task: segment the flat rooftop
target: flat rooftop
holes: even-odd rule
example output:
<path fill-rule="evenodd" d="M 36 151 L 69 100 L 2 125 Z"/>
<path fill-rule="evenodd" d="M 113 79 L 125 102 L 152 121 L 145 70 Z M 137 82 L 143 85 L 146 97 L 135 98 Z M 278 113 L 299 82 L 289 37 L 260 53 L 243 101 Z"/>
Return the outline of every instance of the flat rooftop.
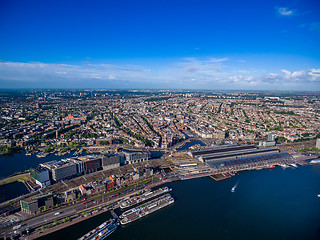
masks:
<path fill-rule="evenodd" d="M 230 146 L 226 146 L 214 148 L 208 149 L 199 150 L 195 151 L 191 151 L 192 156 L 195 157 L 200 157 L 201 155 L 205 155 L 218 153 L 229 152 L 240 150 L 251 149 L 256 149 L 258 148 L 254 145 L 246 145 L 238 146 L 232 145 Z"/>
<path fill-rule="evenodd" d="M 279 149 L 275 148 L 264 148 L 262 149 L 247 149 L 244 151 L 236 151 L 219 153 L 207 155 L 201 156 L 202 160 L 204 161 L 208 161 L 221 158 L 231 157 L 235 157 L 243 155 L 247 155 L 262 154 L 266 154 L 275 152 L 279 152 Z"/>
<path fill-rule="evenodd" d="M 226 167 L 230 167 L 243 164 L 246 164 L 258 162 L 263 162 L 277 160 L 292 159 L 292 156 L 288 153 L 276 153 L 274 154 L 270 154 L 266 155 L 249 157 L 234 159 L 227 160 L 216 162 L 211 162 L 207 164 L 211 167 L 217 168 Z"/>

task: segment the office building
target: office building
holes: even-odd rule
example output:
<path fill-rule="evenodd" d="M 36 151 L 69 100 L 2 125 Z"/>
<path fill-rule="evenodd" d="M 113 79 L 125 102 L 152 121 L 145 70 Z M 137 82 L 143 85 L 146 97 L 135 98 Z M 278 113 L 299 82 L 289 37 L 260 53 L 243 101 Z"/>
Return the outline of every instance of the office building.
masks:
<path fill-rule="evenodd" d="M 43 188 L 44 188 L 50 185 L 51 183 L 49 175 L 49 170 L 46 168 L 39 166 L 33 169 L 30 169 L 30 175 L 36 182 L 39 185 Z"/>
<path fill-rule="evenodd" d="M 41 208 L 46 207 L 48 208 L 53 207 L 54 203 L 53 201 L 53 197 L 52 193 L 47 193 L 49 194 L 43 194 L 28 198 L 20 201 L 21 211 L 22 211 L 29 214 L 33 214 L 39 211 L 40 211 Z"/>
<path fill-rule="evenodd" d="M 124 152 L 125 156 L 125 164 L 130 164 L 137 163 L 145 161 L 148 161 L 148 154 L 143 152 Z"/>

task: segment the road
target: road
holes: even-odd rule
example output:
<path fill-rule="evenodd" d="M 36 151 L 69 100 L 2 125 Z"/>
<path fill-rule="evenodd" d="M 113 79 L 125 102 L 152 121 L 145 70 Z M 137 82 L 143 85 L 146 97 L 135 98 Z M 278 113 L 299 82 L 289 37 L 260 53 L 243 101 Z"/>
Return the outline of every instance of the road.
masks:
<path fill-rule="evenodd" d="M 73 205 L 52 211 L 49 212 L 40 216 L 33 217 L 24 221 L 20 223 L 23 226 L 19 230 L 19 232 L 23 232 L 27 229 L 31 229 L 36 228 L 54 221 L 69 217 L 76 215 L 95 207 L 105 206 L 107 202 L 111 207 L 113 203 L 117 203 L 119 201 L 123 198 L 134 194 L 138 191 L 147 187 L 146 184 L 142 184 L 134 187 L 134 188 L 127 189 L 119 193 L 115 194 L 111 197 L 102 197 L 88 203 L 78 202 Z M 3 229 L 1 235 L 4 236 L 10 236 L 14 234 L 12 226 L 5 229 Z M 156 182 L 159 186 L 159 181 L 156 181 L 148 183 L 148 187 L 152 187 Z M 60 212 L 61 213 L 55 216 L 56 212 Z"/>

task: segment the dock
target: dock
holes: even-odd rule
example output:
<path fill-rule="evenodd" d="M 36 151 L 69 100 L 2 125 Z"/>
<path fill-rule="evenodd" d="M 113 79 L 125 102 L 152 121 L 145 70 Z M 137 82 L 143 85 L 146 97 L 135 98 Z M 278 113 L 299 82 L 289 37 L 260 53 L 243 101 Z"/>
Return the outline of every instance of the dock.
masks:
<path fill-rule="evenodd" d="M 229 173 L 224 173 L 220 174 L 210 175 L 209 177 L 215 180 L 215 181 L 219 181 L 227 179 L 232 177 L 233 176 Z"/>

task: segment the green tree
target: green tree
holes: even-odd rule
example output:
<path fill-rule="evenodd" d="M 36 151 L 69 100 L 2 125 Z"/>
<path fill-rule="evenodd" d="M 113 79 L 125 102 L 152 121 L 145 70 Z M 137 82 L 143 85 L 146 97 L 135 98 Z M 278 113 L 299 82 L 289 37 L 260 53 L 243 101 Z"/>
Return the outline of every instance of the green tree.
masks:
<path fill-rule="evenodd" d="M 43 231 L 46 227 L 43 225 L 42 225 L 40 229 Z"/>
<path fill-rule="evenodd" d="M 312 147 L 311 150 L 312 151 L 320 151 L 320 149 L 316 147 Z"/>

